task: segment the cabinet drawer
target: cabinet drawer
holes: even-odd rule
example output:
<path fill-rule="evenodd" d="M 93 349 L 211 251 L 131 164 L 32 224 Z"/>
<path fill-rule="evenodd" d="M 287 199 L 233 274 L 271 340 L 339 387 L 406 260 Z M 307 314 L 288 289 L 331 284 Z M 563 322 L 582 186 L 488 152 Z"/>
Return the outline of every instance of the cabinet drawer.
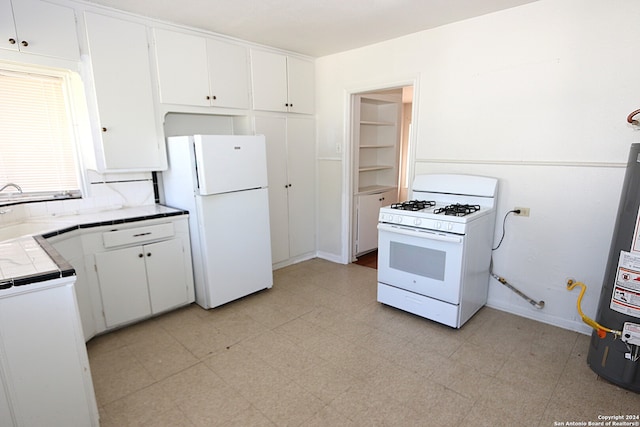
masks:
<path fill-rule="evenodd" d="M 105 248 L 109 248 L 126 245 L 143 243 L 171 237 L 175 236 L 174 223 L 166 223 L 155 225 L 107 232 L 103 233 L 103 243 Z"/>

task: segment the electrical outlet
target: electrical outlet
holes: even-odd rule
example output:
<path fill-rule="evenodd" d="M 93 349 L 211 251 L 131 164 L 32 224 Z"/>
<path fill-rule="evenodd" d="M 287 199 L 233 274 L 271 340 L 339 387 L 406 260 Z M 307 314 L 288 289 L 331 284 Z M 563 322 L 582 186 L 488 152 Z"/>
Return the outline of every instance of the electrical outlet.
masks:
<path fill-rule="evenodd" d="M 515 207 L 514 210 L 518 210 L 521 212 L 519 213 L 515 213 L 516 216 L 520 216 L 529 217 L 530 213 L 530 208 L 524 207 Z"/>

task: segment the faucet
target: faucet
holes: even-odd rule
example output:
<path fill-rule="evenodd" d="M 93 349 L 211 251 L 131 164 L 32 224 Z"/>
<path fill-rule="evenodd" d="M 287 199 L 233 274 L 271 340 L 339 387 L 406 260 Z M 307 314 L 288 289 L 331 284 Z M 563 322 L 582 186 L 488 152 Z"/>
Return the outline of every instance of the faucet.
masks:
<path fill-rule="evenodd" d="M 22 193 L 23 192 L 20 186 L 16 184 L 12 183 L 7 183 L 7 184 L 3 186 L 0 188 L 0 192 L 1 192 L 7 188 L 10 187 L 14 187 L 20 193 Z"/>

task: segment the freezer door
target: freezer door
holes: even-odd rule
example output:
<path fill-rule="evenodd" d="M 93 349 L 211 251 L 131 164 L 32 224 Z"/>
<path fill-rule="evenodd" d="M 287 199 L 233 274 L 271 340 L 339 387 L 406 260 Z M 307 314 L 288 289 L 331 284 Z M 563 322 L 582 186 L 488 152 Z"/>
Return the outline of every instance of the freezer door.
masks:
<path fill-rule="evenodd" d="M 267 168 L 265 140 L 264 136 L 194 135 L 194 142 L 199 191 L 199 195 L 210 195 L 250 189 L 267 187 Z"/>

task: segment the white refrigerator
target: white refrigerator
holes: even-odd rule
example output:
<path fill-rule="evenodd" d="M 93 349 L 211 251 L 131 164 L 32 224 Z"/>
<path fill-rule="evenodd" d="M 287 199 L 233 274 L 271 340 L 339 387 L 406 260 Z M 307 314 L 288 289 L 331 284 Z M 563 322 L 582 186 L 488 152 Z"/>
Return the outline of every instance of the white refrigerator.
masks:
<path fill-rule="evenodd" d="M 167 138 L 169 169 L 161 174 L 166 205 L 190 211 L 189 220 L 193 263 L 196 302 L 205 309 L 213 308 L 266 288 L 271 288 L 273 283 L 268 196 L 265 136 L 194 135 Z"/>

